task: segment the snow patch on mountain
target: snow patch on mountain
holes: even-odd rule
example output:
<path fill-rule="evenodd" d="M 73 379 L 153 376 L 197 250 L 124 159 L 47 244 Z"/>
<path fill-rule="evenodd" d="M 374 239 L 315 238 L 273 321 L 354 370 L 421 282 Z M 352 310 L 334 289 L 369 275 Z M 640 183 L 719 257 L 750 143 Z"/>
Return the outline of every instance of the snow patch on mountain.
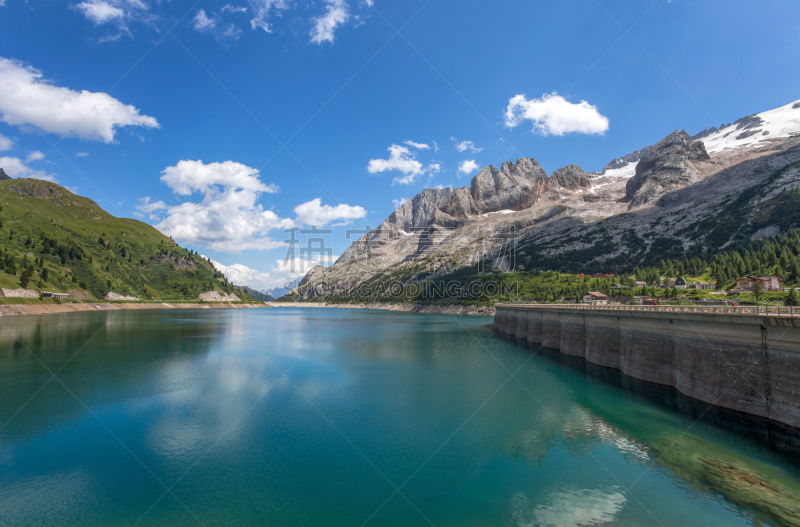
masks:
<path fill-rule="evenodd" d="M 776 109 L 764 112 L 740 119 L 731 125 L 722 128 L 700 139 L 704 142 L 707 152 L 714 153 L 729 149 L 754 146 L 777 139 L 800 135 L 800 104 L 795 102 Z"/>

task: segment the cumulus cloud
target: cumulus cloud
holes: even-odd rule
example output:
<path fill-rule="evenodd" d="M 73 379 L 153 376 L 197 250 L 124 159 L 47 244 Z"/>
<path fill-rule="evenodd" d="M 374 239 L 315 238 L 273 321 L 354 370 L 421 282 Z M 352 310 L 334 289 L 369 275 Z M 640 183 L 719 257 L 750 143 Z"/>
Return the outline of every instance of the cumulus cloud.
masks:
<path fill-rule="evenodd" d="M 475 160 L 466 160 L 459 164 L 459 172 L 468 175 L 478 169 L 479 167 Z"/>
<path fill-rule="evenodd" d="M 184 160 L 162 171 L 161 180 L 178 196 L 190 196 L 197 192 L 204 196 L 200 202 L 186 201 L 174 206 L 145 198 L 137 205 L 135 214 L 141 217 L 147 216 L 157 222 L 156 227 L 178 240 L 222 251 L 238 252 L 249 249 L 262 250 L 280 247 L 286 245 L 267 236 L 270 230 L 294 227 L 292 219 L 281 218 L 271 210 L 265 210 L 257 202 L 261 194 L 277 192 L 277 186 L 264 184 L 260 179 L 258 170 L 232 161 L 205 164 L 201 161 Z"/>
<path fill-rule="evenodd" d="M 210 259 L 209 260 L 213 266 L 227 277 L 230 282 L 236 285 L 245 285 L 257 290 L 263 290 L 274 286 L 275 279 L 269 273 L 261 272 L 241 264 L 225 265 Z"/>
<path fill-rule="evenodd" d="M 403 197 L 402 197 L 398 199 L 393 199 L 392 202 L 395 208 L 396 209 L 400 207 L 405 203 L 409 200 L 408 199 Z"/>
<path fill-rule="evenodd" d="M 410 140 L 405 140 L 404 144 L 411 146 L 417 149 L 425 150 L 429 150 L 431 148 L 428 144 L 418 143 L 415 142 Z"/>
<path fill-rule="evenodd" d="M 422 173 L 423 169 L 423 165 L 413 157 L 408 148 L 393 144 L 388 148 L 390 155 L 388 159 L 373 159 L 369 161 L 368 170 L 371 174 L 387 171 L 398 170 L 407 175 L 414 175 Z"/>
<path fill-rule="evenodd" d="M 344 0 L 327 0 L 327 5 L 326 12 L 321 16 L 312 19 L 314 25 L 310 33 L 312 43 L 319 44 L 326 42 L 332 43 L 334 39 L 334 33 L 337 28 L 347 22 L 349 18 L 348 5 Z"/>
<path fill-rule="evenodd" d="M 517 95 L 510 99 L 505 115 L 505 124 L 510 128 L 517 126 L 524 120 L 532 120 L 534 131 L 543 135 L 551 135 L 560 136 L 570 133 L 595 134 L 602 134 L 608 129 L 609 120 L 599 112 L 598 108 L 584 100 L 577 104 L 569 102 L 554 92 L 550 94 L 545 94 L 539 99 L 527 100 L 524 94 Z"/>
<path fill-rule="evenodd" d="M 0 101 L 0 119 L 6 123 L 26 130 L 33 126 L 46 132 L 108 143 L 112 142 L 117 128 L 125 126 L 141 126 L 149 128 L 160 128 L 156 118 L 140 114 L 140 110 L 131 105 L 126 105 L 103 92 L 76 91 L 63 87 L 56 86 L 44 79 L 40 71 L 14 60 L 0 57 Z"/>
<path fill-rule="evenodd" d="M 344 223 L 339 224 L 349 224 L 352 220 L 362 218 L 366 216 L 366 211 L 363 207 L 340 204 L 336 206 L 323 205 L 320 198 L 317 198 L 302 204 L 294 208 L 297 223 L 319 227 L 338 220 Z"/>
<path fill-rule="evenodd" d="M 0 157 L 0 166 L 11 178 L 32 178 L 54 182 L 56 181 L 54 174 L 49 174 L 41 170 L 38 170 L 28 167 L 24 161 L 16 157 Z"/>
<path fill-rule="evenodd" d="M 288 0 L 249 0 L 250 7 L 253 14 L 251 21 L 251 25 L 252 29 L 261 29 L 268 33 L 272 32 L 269 22 L 270 17 L 274 14 L 279 15 L 281 11 L 286 10 L 289 6 Z"/>
<path fill-rule="evenodd" d="M 415 182 L 424 174 L 434 175 L 442 169 L 440 163 L 430 163 L 426 166 L 417 160 L 414 154 L 408 148 L 394 144 L 388 148 L 390 155 L 388 159 L 373 159 L 368 162 L 368 170 L 370 174 L 395 170 L 399 171 L 404 175 L 393 178 L 393 182 L 399 184 L 410 184 Z"/>
<path fill-rule="evenodd" d="M 460 142 L 455 139 L 457 138 L 451 137 L 451 140 L 455 143 L 455 147 L 458 152 L 462 152 L 469 151 L 475 153 L 481 152 L 484 148 L 480 147 L 476 147 L 472 141 L 465 140 Z"/>
<path fill-rule="evenodd" d="M 268 272 L 262 272 L 241 264 L 225 265 L 210 259 L 216 269 L 227 277 L 229 281 L 237 285 L 244 285 L 260 291 L 284 286 L 301 278 L 311 269 L 320 265 L 330 266 L 338 258 L 334 256 L 326 256 L 321 259 L 317 257 L 311 260 L 299 258 L 284 260 L 276 260 L 275 265 L 271 266 Z"/>
<path fill-rule="evenodd" d="M 6 151 L 12 149 L 14 142 L 12 139 L 7 137 L 0 134 L 0 151 Z"/>
<path fill-rule="evenodd" d="M 260 179 L 259 170 L 234 161 L 216 162 L 205 164 L 200 160 L 181 160 L 176 165 L 163 170 L 161 180 L 177 194 L 187 196 L 195 192 L 210 193 L 215 186 L 242 189 L 255 192 L 277 193 L 279 189 L 275 184 L 266 185 Z"/>

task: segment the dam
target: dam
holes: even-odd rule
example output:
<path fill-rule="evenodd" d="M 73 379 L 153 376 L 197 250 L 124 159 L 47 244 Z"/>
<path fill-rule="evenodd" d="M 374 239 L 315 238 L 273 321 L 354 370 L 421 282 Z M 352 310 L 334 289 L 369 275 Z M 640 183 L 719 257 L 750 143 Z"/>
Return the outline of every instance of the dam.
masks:
<path fill-rule="evenodd" d="M 497 304 L 493 327 L 496 331 L 576 357 L 580 357 L 593 364 L 616 369 L 633 378 L 672 387 L 689 397 L 720 407 L 743 412 L 800 429 L 800 309 L 789 307 L 744 306 L 738 307 L 591 305 L 576 304 Z"/>

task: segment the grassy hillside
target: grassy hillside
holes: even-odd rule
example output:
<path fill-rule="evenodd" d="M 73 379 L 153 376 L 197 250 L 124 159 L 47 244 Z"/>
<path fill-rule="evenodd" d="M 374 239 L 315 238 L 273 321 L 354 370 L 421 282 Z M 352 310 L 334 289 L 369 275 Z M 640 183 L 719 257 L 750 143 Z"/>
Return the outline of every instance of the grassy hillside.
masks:
<path fill-rule="evenodd" d="M 34 179 L 0 180 L 0 287 L 14 288 L 23 287 L 59 292 L 71 292 L 76 298 L 104 298 L 109 291 L 146 300 L 190 300 L 207 291 L 231 292 L 235 289 L 209 262 L 191 251 L 184 249 L 152 227 L 138 220 L 115 218 L 91 200 L 74 194 L 59 185 Z M 244 300 L 252 300 L 247 294 L 237 290 L 237 295 Z"/>

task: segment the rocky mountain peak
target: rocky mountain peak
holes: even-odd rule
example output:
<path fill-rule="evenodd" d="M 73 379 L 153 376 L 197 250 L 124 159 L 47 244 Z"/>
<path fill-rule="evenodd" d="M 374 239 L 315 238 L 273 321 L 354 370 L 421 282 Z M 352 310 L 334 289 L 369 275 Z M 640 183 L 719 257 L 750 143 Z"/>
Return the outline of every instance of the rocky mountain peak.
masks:
<path fill-rule="evenodd" d="M 627 183 L 625 200 L 630 202 L 630 207 L 637 207 L 656 201 L 665 193 L 682 188 L 700 180 L 699 173 L 694 163 L 711 160 L 702 141 L 694 141 L 684 130 L 674 132 L 662 140 L 640 158 L 635 174 Z"/>
<path fill-rule="evenodd" d="M 587 189 L 591 187 L 591 182 L 581 167 L 576 165 L 569 165 L 553 172 L 550 179 L 553 180 L 562 188 L 568 190 L 572 190 Z"/>
<path fill-rule="evenodd" d="M 0 168 L 0 181 L 8 180 L 13 179 L 5 173 L 3 169 L 4 168 Z"/>
<path fill-rule="evenodd" d="M 475 209 L 480 213 L 494 212 L 502 210 L 521 210 L 532 206 L 548 189 L 548 180 L 546 172 L 536 160 L 531 158 L 520 158 L 514 163 L 508 161 L 503 163 L 500 170 L 491 165 L 481 170 L 479 174 L 472 179 L 471 186 L 471 196 L 475 204 Z"/>

